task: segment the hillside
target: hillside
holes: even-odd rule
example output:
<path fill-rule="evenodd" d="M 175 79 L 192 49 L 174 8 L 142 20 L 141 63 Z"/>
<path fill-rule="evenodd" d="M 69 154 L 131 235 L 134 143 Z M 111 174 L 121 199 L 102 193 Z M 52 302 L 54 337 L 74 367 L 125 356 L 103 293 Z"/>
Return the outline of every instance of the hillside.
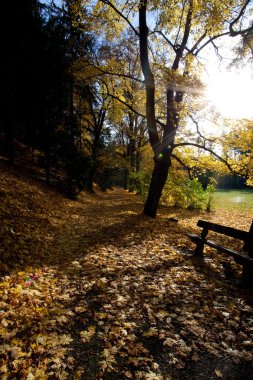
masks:
<path fill-rule="evenodd" d="M 1 163 L 0 182 L 1 212 L 0 240 L 1 276 L 0 334 L 2 338 L 0 349 L 0 371 L 2 379 L 145 379 L 211 379 L 252 380 L 252 365 L 253 301 L 252 290 L 239 286 L 240 268 L 227 258 L 210 252 L 201 260 L 193 258 L 189 250 L 193 248 L 184 233 L 195 229 L 196 221 L 201 217 L 248 230 L 252 215 L 240 215 L 232 212 L 207 214 L 162 207 L 156 220 L 142 216 L 142 203 L 136 196 L 120 189 L 103 193 L 98 191 L 93 195 L 83 192 L 75 202 L 17 169 L 10 169 Z M 178 218 L 178 222 L 169 221 L 170 217 Z"/>

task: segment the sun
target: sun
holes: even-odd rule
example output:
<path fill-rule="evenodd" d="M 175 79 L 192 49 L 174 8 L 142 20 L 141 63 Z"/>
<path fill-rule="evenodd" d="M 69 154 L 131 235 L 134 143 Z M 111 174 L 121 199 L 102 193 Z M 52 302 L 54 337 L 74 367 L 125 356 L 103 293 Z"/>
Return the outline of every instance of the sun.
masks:
<path fill-rule="evenodd" d="M 214 105 L 221 115 L 227 118 L 239 119 L 246 118 L 253 118 L 252 94 L 253 84 L 252 76 L 248 71 L 239 73 L 235 72 L 217 72 L 210 77 L 209 83 L 207 86 L 206 97 L 210 103 Z"/>

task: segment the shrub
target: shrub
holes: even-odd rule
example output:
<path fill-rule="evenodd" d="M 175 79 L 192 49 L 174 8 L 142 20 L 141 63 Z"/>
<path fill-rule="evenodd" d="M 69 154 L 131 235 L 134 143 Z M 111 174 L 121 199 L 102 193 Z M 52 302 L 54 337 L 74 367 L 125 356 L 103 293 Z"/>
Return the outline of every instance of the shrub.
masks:
<path fill-rule="evenodd" d="M 213 200 L 213 195 L 215 188 L 212 182 L 208 185 L 206 190 L 204 190 L 200 181 L 196 178 L 191 180 L 181 175 L 177 176 L 169 175 L 161 196 L 160 204 L 183 208 L 196 209 L 211 211 Z M 148 193 L 150 180 L 151 180 L 151 172 L 142 170 L 139 172 L 134 172 L 130 173 L 130 191 L 134 191 L 144 199 L 145 199 Z"/>
<path fill-rule="evenodd" d="M 214 187 L 213 185 L 209 185 L 205 191 L 197 178 L 191 180 L 187 178 L 176 178 L 169 176 L 162 195 L 161 202 L 167 205 L 179 207 L 184 208 L 194 209 L 198 209 L 210 211 L 212 206 Z"/>
<path fill-rule="evenodd" d="M 129 191 L 134 191 L 139 195 L 146 197 L 147 193 L 148 193 L 149 185 L 151 178 L 151 173 L 147 171 L 142 170 L 138 172 L 131 172 L 129 175 Z"/>

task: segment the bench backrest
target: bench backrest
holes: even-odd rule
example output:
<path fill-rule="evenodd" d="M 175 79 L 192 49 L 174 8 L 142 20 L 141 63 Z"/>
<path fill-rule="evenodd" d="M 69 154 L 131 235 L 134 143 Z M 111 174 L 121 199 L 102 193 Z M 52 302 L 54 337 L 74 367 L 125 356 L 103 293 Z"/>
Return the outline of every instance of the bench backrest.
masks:
<path fill-rule="evenodd" d="M 197 226 L 204 228 L 202 229 L 213 231 L 227 236 L 241 240 L 245 242 L 251 243 L 252 240 L 253 242 L 253 221 L 249 232 L 248 232 L 230 227 L 225 226 L 206 221 L 202 220 L 198 220 Z"/>

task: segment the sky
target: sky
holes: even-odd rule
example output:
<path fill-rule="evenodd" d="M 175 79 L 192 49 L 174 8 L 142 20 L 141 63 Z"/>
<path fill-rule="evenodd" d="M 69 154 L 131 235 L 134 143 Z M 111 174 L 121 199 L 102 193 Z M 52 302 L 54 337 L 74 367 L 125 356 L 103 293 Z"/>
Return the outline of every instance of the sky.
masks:
<path fill-rule="evenodd" d="M 219 52 L 223 58 L 222 61 L 216 56 L 214 51 L 207 51 L 206 62 L 206 71 L 203 76 L 203 81 L 207 84 L 206 97 L 217 109 L 224 117 L 235 118 L 253 118 L 253 110 L 251 97 L 253 86 L 253 62 L 239 68 L 234 67 L 229 69 L 229 67 L 233 57 L 232 48 L 235 44 L 236 41 L 230 37 L 227 37 L 221 46 Z"/>
<path fill-rule="evenodd" d="M 240 70 L 233 70 L 229 71 L 224 68 L 221 70 L 211 68 L 212 74 L 209 79 L 208 87 L 206 93 L 207 98 L 225 117 L 238 118 L 253 118 L 252 95 L 253 84 L 252 73 L 248 67 Z"/>

